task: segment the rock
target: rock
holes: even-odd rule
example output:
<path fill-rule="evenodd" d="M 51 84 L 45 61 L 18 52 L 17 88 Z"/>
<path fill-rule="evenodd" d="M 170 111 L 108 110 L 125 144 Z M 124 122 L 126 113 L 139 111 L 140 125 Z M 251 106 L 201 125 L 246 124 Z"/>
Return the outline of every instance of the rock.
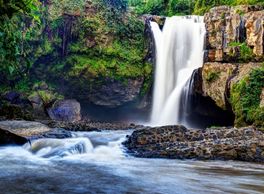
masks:
<path fill-rule="evenodd" d="M 45 111 L 44 103 L 41 97 L 37 92 L 33 92 L 28 98 L 31 103 L 33 108 L 34 118 L 46 118 L 47 116 L 46 112 Z"/>
<path fill-rule="evenodd" d="M 14 144 L 21 145 L 22 145 L 33 139 L 46 138 L 55 138 L 59 139 L 72 137 L 71 132 L 68 131 L 60 128 L 56 128 L 52 129 L 45 125 L 39 122 L 23 121 L 11 120 L 13 121 L 0 121 L 0 145 Z"/>
<path fill-rule="evenodd" d="M 263 108 L 264 106 L 264 89 L 263 87 L 262 92 L 260 98 L 261 99 L 260 104 L 260 108 Z"/>
<path fill-rule="evenodd" d="M 38 122 L 26 121 L 8 120 L 6 121 L 0 121 L 0 128 L 13 134 L 26 138 L 30 138 L 30 137 L 39 135 L 51 131 L 51 128 L 50 128 L 45 125 Z"/>
<path fill-rule="evenodd" d="M 72 136 L 71 132 L 61 128 L 55 128 L 43 134 L 37 136 L 37 138 L 52 138 L 61 139 L 68 138 L 72 137 Z"/>
<path fill-rule="evenodd" d="M 135 129 L 133 130 L 141 129 L 145 126 L 127 123 L 121 123 L 115 122 L 117 123 L 97 122 L 83 120 L 75 122 L 71 122 L 51 121 L 46 121 L 42 120 L 44 121 L 39 121 L 46 125 L 52 128 L 62 128 L 71 131 L 92 131 L 111 130 L 130 130 Z"/>
<path fill-rule="evenodd" d="M 146 14 L 142 16 L 142 18 L 145 22 L 149 21 L 153 21 L 157 23 L 161 28 L 161 30 L 164 25 L 166 20 L 166 17 L 165 16 L 161 16 L 153 15 Z"/>
<path fill-rule="evenodd" d="M 203 65 L 202 72 L 202 77 L 203 83 L 202 87 L 203 93 L 204 96 L 208 96 L 213 99 L 216 103 L 216 105 L 225 110 L 226 108 L 226 89 L 228 82 L 230 78 L 234 73 L 234 71 L 237 67 L 236 64 L 227 64 L 215 63 L 206 63 Z"/>
<path fill-rule="evenodd" d="M 263 47 L 264 43 L 264 12 L 262 9 L 261 11 L 251 12 L 248 13 L 244 15 L 245 21 L 246 32 L 247 40 L 247 45 L 249 45 L 252 49 L 253 47 L 253 53 L 258 57 L 263 59 L 264 49 Z"/>
<path fill-rule="evenodd" d="M 237 61 L 235 62 L 244 61 L 257 61 L 261 62 L 263 60 L 263 56 L 264 26 L 263 28 L 264 15 L 263 6 L 237 6 L 235 7 L 223 6 L 212 8 L 208 13 L 205 14 L 206 36 L 206 46 L 207 54 L 204 61 L 213 62 L 230 62 Z M 252 56 L 244 57 L 246 56 L 241 56 L 243 51 L 239 46 L 232 45 L 231 43 L 242 44 L 249 49 L 252 49 Z"/>
<path fill-rule="evenodd" d="M 112 79 L 106 79 L 103 83 L 103 84 L 97 86 L 93 86 L 89 97 L 90 100 L 93 104 L 103 106 L 110 108 L 114 108 L 125 104 L 131 102 L 135 101 L 139 94 L 143 83 L 144 78 L 139 78 L 137 79 L 130 79 L 126 82 L 128 83 L 123 83 L 120 81 Z"/>
<path fill-rule="evenodd" d="M 264 162 L 264 156 L 261 154 L 264 150 L 263 142 L 264 140 L 264 133 L 252 127 L 240 128 L 212 128 L 204 130 L 187 129 L 183 126 L 162 126 L 164 127 L 146 128 L 132 132 L 134 133 L 123 143 L 125 145 L 130 153 L 138 157 L 165 158 L 190 159 L 200 159 L 205 160 L 212 159 L 233 160 L 237 160 L 257 162 Z"/>
<path fill-rule="evenodd" d="M 73 99 L 71 100 L 58 100 L 53 104 L 51 108 L 48 109 L 48 113 L 50 118 L 54 120 L 60 121 L 75 122 L 81 120 L 81 110 L 80 103 L 77 101 Z"/>
<path fill-rule="evenodd" d="M 8 101 L 12 103 L 14 103 L 19 99 L 21 95 L 18 93 L 13 91 L 9 91 L 11 92 L 6 93 L 3 98 L 3 99 Z"/>
<path fill-rule="evenodd" d="M 28 140 L 25 138 L 12 133 L 6 130 L 0 128 L 0 143 L 1 147 L 3 145 L 14 144 L 18 145 L 22 145 L 26 143 L 27 143 Z"/>

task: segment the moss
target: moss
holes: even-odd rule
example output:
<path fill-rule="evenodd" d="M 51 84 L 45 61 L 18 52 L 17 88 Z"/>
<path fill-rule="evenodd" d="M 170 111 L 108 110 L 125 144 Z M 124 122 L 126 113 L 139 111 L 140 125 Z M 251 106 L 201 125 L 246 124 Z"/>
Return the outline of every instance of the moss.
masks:
<path fill-rule="evenodd" d="M 238 8 L 235 10 L 235 13 L 240 14 L 238 15 L 242 16 L 246 13 L 244 11 Z"/>
<path fill-rule="evenodd" d="M 208 72 L 208 73 L 205 78 L 207 82 L 210 82 L 208 83 L 216 81 L 219 77 L 220 76 L 220 72 Z"/>
<path fill-rule="evenodd" d="M 221 15 L 221 19 L 225 19 L 225 13 L 222 13 Z"/>
<path fill-rule="evenodd" d="M 237 83 L 232 86 L 231 90 L 230 101 L 234 112 L 236 117 L 235 120 L 235 126 L 241 127 L 249 124 L 253 124 L 258 127 L 264 127 L 264 107 L 260 107 L 260 97 L 262 90 L 263 87 L 264 89 L 264 68 L 262 67 L 251 71 L 253 72 L 248 75 L 250 76 L 245 77 Z"/>
<path fill-rule="evenodd" d="M 243 43 L 237 42 L 230 42 L 229 45 L 231 47 L 235 47 L 239 48 L 239 54 L 238 58 L 239 62 L 248 62 L 253 60 L 255 56 L 254 55 L 253 50 L 248 46 L 247 45 L 244 41 Z"/>

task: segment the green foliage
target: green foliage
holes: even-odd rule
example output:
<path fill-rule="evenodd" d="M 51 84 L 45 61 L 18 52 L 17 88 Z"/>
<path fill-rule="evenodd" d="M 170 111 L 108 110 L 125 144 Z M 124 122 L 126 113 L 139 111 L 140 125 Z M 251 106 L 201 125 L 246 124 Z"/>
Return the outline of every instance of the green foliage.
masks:
<path fill-rule="evenodd" d="M 238 5 L 253 5 L 257 4 L 264 5 L 263 0 L 197 0 L 195 1 L 194 10 L 194 14 L 202 15 L 206 12 L 207 12 L 213 7 L 223 5 L 235 6 Z M 242 12 L 238 12 L 239 14 L 243 14 Z"/>
<path fill-rule="evenodd" d="M 253 124 L 259 127 L 264 127 L 264 107 L 260 107 L 260 97 L 262 90 L 264 87 L 264 68 L 262 67 L 252 71 L 249 75 L 249 76 L 244 78 L 237 83 L 233 85 L 231 89 L 231 93 L 230 100 L 232 107 L 236 117 L 235 121 L 235 125 L 239 127 L 244 126 L 248 124 Z"/>
<path fill-rule="evenodd" d="M 207 78 L 205 78 L 207 82 L 213 82 L 219 78 L 220 74 L 220 72 L 209 72 L 206 77 Z"/>
<path fill-rule="evenodd" d="M 100 0 L 105 4 L 106 4 L 107 7 L 111 7 L 112 8 L 120 11 L 124 11 L 123 12 L 127 10 L 127 0 Z"/>
<path fill-rule="evenodd" d="M 4 0 L 0 1 L 0 21 L 4 20 L 8 18 L 11 19 L 15 14 L 20 13 L 24 13 L 31 14 L 32 11 L 37 11 L 38 8 L 37 8 L 36 4 L 37 0 Z"/>
<path fill-rule="evenodd" d="M 55 20 L 65 14 L 72 15 L 80 15 L 84 12 L 85 6 L 86 1 L 84 0 L 50 0 L 50 5 L 48 10 L 49 14 L 49 16 L 48 14 L 50 20 Z"/>
<path fill-rule="evenodd" d="M 239 55 L 238 59 L 239 59 L 240 62 L 246 62 L 251 61 L 254 57 L 253 50 L 248 46 L 247 45 L 244 41 L 243 43 L 237 42 L 232 42 L 228 44 L 230 45 L 228 46 L 233 47 L 238 47 L 240 52 Z"/>
<path fill-rule="evenodd" d="M 191 0 L 150 0 L 145 2 L 141 0 L 132 0 L 128 1 L 129 5 L 133 7 L 134 11 L 138 14 L 142 15 L 143 14 L 162 15 L 166 15 L 170 16 L 175 15 L 187 15 L 192 13 L 193 5 L 193 1 Z"/>
<path fill-rule="evenodd" d="M 123 0 L 118 1 L 108 0 L 96 0 L 92 2 L 88 2 L 92 9 L 85 13 L 87 1 L 83 0 L 51 0 L 48 5 L 43 2 L 43 4 L 38 4 L 39 10 L 30 10 L 41 20 L 36 20 L 30 15 L 19 12 L 0 26 L 0 73 L 6 76 L 0 79 L 1 85 L 1 91 L 14 89 L 29 94 L 32 85 L 33 79 L 27 79 L 29 71 L 41 72 L 36 79 L 42 79 L 46 81 L 53 77 L 63 76 L 66 80 L 72 77 L 77 78 L 82 78 L 92 82 L 95 78 L 108 77 L 124 81 L 124 84 L 128 78 L 143 77 L 148 81 L 152 70 L 152 65 L 147 64 L 144 60 L 147 50 L 144 40 L 144 22 L 133 14 L 126 12 L 127 6 L 127 2 Z M 45 101 L 49 102 L 52 96 L 48 93 L 43 92 L 40 94 Z M 12 88 L 3 85 L 10 85 L 12 81 Z M 2 84 L 2 79 L 6 82 Z"/>
<path fill-rule="evenodd" d="M 191 0 L 173 0 L 169 1 L 168 9 L 167 12 L 169 16 L 176 15 L 190 15 L 193 11 L 193 1 Z"/>
<path fill-rule="evenodd" d="M 39 21 L 38 11 L 37 7 L 38 3 L 37 1 L 8 1 L 4 3 L 0 3 L 1 12 L 0 17 L 0 73 L 5 76 L 2 79 L 8 83 L 13 87 L 16 83 L 24 78 L 27 74 L 30 67 L 33 63 L 32 58 L 34 48 L 34 44 L 32 44 L 33 39 L 39 35 L 37 29 L 39 29 Z M 10 80 L 12 83 L 11 85 Z"/>

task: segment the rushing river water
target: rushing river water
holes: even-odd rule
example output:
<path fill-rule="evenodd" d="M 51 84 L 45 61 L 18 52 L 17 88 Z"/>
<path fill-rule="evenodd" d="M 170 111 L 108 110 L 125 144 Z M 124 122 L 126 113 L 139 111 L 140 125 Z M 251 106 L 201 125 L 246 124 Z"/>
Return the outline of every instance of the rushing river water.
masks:
<path fill-rule="evenodd" d="M 136 158 L 126 155 L 121 145 L 126 135 L 131 133 L 131 131 L 104 131 L 106 132 L 74 133 L 74 138 L 61 140 L 53 139 L 44 139 L 33 141 L 31 145 L 27 144 L 22 147 L 4 147 L 0 148 L 0 194 L 11 193 L 62 193 L 66 194 L 73 193 L 151 193 L 178 193 L 182 194 L 191 193 L 246 193 L 244 194 L 264 193 L 264 164 L 259 164 L 228 161 L 210 161 L 204 162 L 200 161 L 186 160 L 148 159 Z"/>

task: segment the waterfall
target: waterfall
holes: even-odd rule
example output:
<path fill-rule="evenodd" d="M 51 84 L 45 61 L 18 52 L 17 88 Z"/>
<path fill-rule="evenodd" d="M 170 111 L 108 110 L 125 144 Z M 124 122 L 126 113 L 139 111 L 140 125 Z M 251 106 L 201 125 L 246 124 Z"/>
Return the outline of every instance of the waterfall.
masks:
<path fill-rule="evenodd" d="M 182 89 L 191 76 L 194 69 L 202 66 L 203 62 L 203 52 L 205 32 L 205 26 L 203 21 L 203 17 L 197 16 L 175 16 L 166 19 L 162 32 L 157 23 L 151 22 L 152 31 L 154 35 L 156 48 L 156 64 L 154 88 L 151 121 L 151 125 L 166 125 L 179 124 L 179 119 L 180 101 Z"/>

